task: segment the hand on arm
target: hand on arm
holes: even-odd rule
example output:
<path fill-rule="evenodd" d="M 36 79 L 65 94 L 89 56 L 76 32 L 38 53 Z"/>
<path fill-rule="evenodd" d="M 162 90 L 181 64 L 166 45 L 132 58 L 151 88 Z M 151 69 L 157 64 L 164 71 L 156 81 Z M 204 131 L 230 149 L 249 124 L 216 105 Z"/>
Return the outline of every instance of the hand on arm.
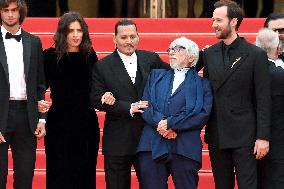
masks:
<path fill-rule="evenodd" d="M 133 114 L 140 112 L 138 113 L 142 113 L 145 111 L 142 111 L 146 108 L 148 108 L 148 101 L 139 101 L 131 104 L 130 113 L 131 115 L 135 115 Z"/>
<path fill-rule="evenodd" d="M 116 99 L 115 98 L 111 92 L 105 92 L 105 93 L 101 98 L 101 102 L 102 104 L 113 105 L 114 104 Z"/>
<path fill-rule="evenodd" d="M 42 113 L 46 113 L 49 109 L 52 103 L 44 100 L 40 100 L 42 101 L 38 101 L 38 112 Z"/>

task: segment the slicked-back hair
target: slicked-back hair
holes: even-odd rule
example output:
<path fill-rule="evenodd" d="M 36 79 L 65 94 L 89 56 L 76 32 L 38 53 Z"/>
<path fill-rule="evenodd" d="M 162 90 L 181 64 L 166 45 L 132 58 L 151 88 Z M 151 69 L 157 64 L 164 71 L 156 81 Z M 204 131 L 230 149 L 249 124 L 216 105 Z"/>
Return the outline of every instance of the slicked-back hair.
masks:
<path fill-rule="evenodd" d="M 58 23 L 57 30 L 54 36 L 55 47 L 58 59 L 60 59 L 66 52 L 67 54 L 68 47 L 67 40 L 67 36 L 70 32 L 69 28 L 71 23 L 78 21 L 81 27 L 83 32 L 82 41 L 80 45 L 79 46 L 79 51 L 86 55 L 91 52 L 92 48 L 92 45 L 91 40 L 89 35 L 88 26 L 83 18 L 79 13 L 75 12 L 69 12 L 62 15 Z"/>
<path fill-rule="evenodd" d="M 215 9 L 218 8 L 225 6 L 227 6 L 227 15 L 230 21 L 234 18 L 238 18 L 237 19 L 236 31 L 238 31 L 240 25 L 244 17 L 244 12 L 242 8 L 235 2 L 230 0 L 218 0 L 214 5 Z"/>
<path fill-rule="evenodd" d="M 118 28 L 119 26 L 123 26 L 134 25 L 137 33 L 137 26 L 135 22 L 129 19 L 123 19 L 121 20 L 120 20 L 116 23 L 115 28 L 115 34 L 116 36 L 118 32 Z"/>
<path fill-rule="evenodd" d="M 19 24 L 22 24 L 27 15 L 27 11 L 28 11 L 26 2 L 24 1 L 26 0 L 0 0 L 0 9 L 7 8 L 10 4 L 11 3 L 16 3 L 17 7 L 18 7 L 20 16 L 19 20 Z M 2 20 L 0 16 L 0 22 L 2 26 Z"/>
<path fill-rule="evenodd" d="M 270 14 L 269 14 L 264 23 L 264 27 L 267 28 L 268 28 L 269 22 L 274 20 L 283 19 L 284 19 L 284 13 L 272 13 Z"/>

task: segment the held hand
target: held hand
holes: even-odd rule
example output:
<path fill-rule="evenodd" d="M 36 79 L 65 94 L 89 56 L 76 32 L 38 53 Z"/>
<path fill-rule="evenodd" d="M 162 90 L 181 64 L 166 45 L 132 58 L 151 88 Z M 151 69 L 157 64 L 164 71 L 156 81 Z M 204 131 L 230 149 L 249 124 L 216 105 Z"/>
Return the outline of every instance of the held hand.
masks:
<path fill-rule="evenodd" d="M 106 92 L 101 98 L 101 103 L 104 104 L 104 103 L 108 105 L 113 105 L 115 103 L 115 99 L 116 100 L 111 92 Z"/>
<path fill-rule="evenodd" d="M 255 143 L 254 150 L 254 154 L 256 155 L 256 159 L 258 160 L 262 158 L 268 153 L 269 149 L 269 141 L 265 140 L 263 140 L 257 139 Z"/>
<path fill-rule="evenodd" d="M 143 113 L 144 111 L 142 110 L 148 107 L 148 101 L 139 101 L 135 103 L 132 103 L 131 106 L 131 111 L 133 114 L 138 112 Z"/>
<path fill-rule="evenodd" d="M 177 137 L 177 133 L 171 129 L 170 129 L 166 131 L 163 135 L 164 138 L 169 139 L 175 139 Z"/>
<path fill-rule="evenodd" d="M 41 100 L 42 101 L 38 101 L 38 112 L 42 113 L 46 113 L 49 109 L 52 103 L 47 101 Z"/>
<path fill-rule="evenodd" d="M 161 120 L 158 124 L 157 131 L 158 131 L 160 135 L 164 135 L 167 131 L 167 121 L 168 120 L 165 119 Z"/>
<path fill-rule="evenodd" d="M 4 137 L 0 131 L 0 144 L 6 142 L 5 138 Z"/>
<path fill-rule="evenodd" d="M 38 140 L 42 139 L 46 134 L 45 125 L 45 124 L 41 122 L 40 121 L 37 125 L 37 127 L 35 133 L 34 133 Z"/>

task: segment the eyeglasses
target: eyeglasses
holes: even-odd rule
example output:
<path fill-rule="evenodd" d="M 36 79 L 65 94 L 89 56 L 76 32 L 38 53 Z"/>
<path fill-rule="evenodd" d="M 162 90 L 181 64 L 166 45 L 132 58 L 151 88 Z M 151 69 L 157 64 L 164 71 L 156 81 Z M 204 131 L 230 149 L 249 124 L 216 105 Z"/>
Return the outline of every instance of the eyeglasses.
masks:
<path fill-rule="evenodd" d="M 284 28 L 273 28 L 272 30 L 281 34 L 284 34 Z"/>
<path fill-rule="evenodd" d="M 170 52 L 177 53 L 175 52 L 180 52 L 181 50 L 185 50 L 186 48 L 182 46 L 177 45 L 177 46 L 170 48 L 167 49 L 167 53 L 170 54 Z"/>

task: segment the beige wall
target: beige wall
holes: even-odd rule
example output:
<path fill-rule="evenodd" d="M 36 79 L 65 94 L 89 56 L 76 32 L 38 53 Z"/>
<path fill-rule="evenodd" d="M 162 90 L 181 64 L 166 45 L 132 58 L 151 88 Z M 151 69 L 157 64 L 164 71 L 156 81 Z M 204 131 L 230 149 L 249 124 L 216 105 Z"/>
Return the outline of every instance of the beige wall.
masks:
<path fill-rule="evenodd" d="M 69 4 L 70 10 L 79 12 L 80 13 L 85 17 L 97 17 L 98 7 L 97 5 L 99 0 L 69 0 Z M 179 0 L 179 17 L 186 17 L 186 11 L 187 0 Z M 284 0 L 275 0 L 275 9 L 274 7 L 275 12 L 283 12 L 284 14 Z M 203 1 L 201 0 L 194 0 L 196 1 L 195 6 L 195 12 L 196 16 L 199 16 L 201 14 Z M 140 15 L 141 17 L 145 17 L 149 16 L 147 14 L 143 14 L 143 0 L 139 0 L 140 4 L 139 6 L 140 8 Z M 149 0 L 146 1 L 149 3 Z M 261 8 L 260 6 L 259 9 Z M 260 1 L 262 0 L 258 0 Z"/>

